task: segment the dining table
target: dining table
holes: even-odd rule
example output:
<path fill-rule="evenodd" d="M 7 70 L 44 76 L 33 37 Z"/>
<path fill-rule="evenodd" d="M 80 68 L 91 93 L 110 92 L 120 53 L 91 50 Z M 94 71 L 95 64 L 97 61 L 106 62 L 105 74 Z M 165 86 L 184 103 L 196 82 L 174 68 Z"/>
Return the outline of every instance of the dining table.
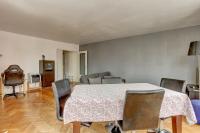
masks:
<path fill-rule="evenodd" d="M 191 102 L 189 98 L 186 94 L 163 88 L 159 86 L 147 83 L 128 83 L 124 84 L 104 84 L 82 85 L 76 85 L 73 89 L 71 95 L 66 102 L 64 108 L 63 119 L 65 124 L 73 123 L 73 133 L 80 133 L 80 122 L 108 122 L 122 120 L 123 118 L 123 112 L 124 108 L 126 91 L 129 90 L 135 90 L 139 91 L 164 89 L 165 91 L 163 100 L 160 111 L 160 118 L 171 118 L 172 122 L 172 129 L 173 133 L 182 133 L 182 117 L 186 118 L 188 124 L 191 125 L 195 124 L 197 121 Z"/>

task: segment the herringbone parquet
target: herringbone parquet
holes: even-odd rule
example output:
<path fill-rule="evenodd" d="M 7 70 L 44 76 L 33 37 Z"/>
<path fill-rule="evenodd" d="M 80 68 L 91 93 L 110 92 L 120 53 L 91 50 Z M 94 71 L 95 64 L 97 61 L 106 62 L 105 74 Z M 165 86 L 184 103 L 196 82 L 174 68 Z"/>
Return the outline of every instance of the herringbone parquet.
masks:
<path fill-rule="evenodd" d="M 35 91 L 33 92 L 29 92 L 24 98 L 23 96 L 16 99 L 14 97 L 10 97 L 0 102 L 0 133 L 72 133 L 72 126 L 71 124 L 65 125 L 61 122 L 56 119 L 55 110 L 55 106 L 52 92 L 51 88 L 43 88 L 45 89 Z M 81 129 L 81 133 L 106 133 L 105 129 L 104 127 L 105 123 L 94 123 L 90 128 L 82 127 Z M 187 125 L 184 121 L 183 126 L 183 133 L 199 133 L 200 131 L 200 126 L 194 125 L 196 126 L 191 126 Z M 170 120 L 166 120 L 164 124 L 167 129 L 171 129 L 171 122 Z M 138 133 L 145 133 L 145 131 L 142 131 Z"/>

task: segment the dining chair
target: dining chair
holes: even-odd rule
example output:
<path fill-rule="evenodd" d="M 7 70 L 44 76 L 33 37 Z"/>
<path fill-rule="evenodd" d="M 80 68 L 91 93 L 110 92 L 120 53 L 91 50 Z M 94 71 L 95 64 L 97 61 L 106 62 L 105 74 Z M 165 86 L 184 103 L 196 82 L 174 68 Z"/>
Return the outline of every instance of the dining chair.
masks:
<path fill-rule="evenodd" d="M 56 106 L 56 111 L 57 119 L 61 121 L 63 120 L 63 115 L 64 105 L 66 101 L 70 96 L 71 92 L 69 80 L 67 79 L 63 79 L 65 80 L 60 80 L 53 83 L 52 84 L 53 92 L 55 100 Z"/>
<path fill-rule="evenodd" d="M 183 89 L 185 82 L 184 80 L 174 79 L 166 78 L 162 78 L 160 84 L 161 87 L 169 89 L 174 91 L 181 92 L 182 94 L 183 90 Z M 163 121 L 167 118 L 161 118 L 161 125 L 164 125 L 162 124 L 163 122 Z M 161 129 L 165 131 L 166 132 L 170 132 L 166 130 L 167 129 Z"/>
<path fill-rule="evenodd" d="M 174 79 L 166 78 L 162 78 L 160 84 L 160 86 L 165 88 L 179 92 L 183 92 L 183 88 L 185 81 L 183 80 Z"/>
<path fill-rule="evenodd" d="M 122 77 L 106 77 L 108 78 L 103 78 L 102 80 L 102 84 L 122 84 L 126 82 L 125 79 L 120 78 Z M 105 126 L 105 127 L 108 131 L 112 129 L 115 124 L 114 122 L 108 122 Z"/>
<path fill-rule="evenodd" d="M 56 106 L 56 115 L 58 120 L 63 121 L 63 115 L 64 107 L 66 100 L 70 97 L 71 93 L 71 91 L 69 79 L 62 79 L 64 80 L 59 80 L 53 83 L 52 84 L 53 92 L 55 100 Z M 81 125 L 88 127 L 90 127 L 92 123 L 90 122 L 82 122 Z"/>
<path fill-rule="evenodd" d="M 126 91 L 126 95 L 124 109 L 123 116 L 123 120 L 119 121 L 118 122 L 121 132 L 125 131 L 140 130 L 146 130 L 154 128 L 158 128 L 160 119 L 159 118 L 160 111 L 162 102 L 163 101 L 164 93 L 165 93 L 164 89 L 158 89 L 160 90 L 156 90 L 140 91 L 130 90 Z M 159 133 L 159 131 L 156 132 Z"/>

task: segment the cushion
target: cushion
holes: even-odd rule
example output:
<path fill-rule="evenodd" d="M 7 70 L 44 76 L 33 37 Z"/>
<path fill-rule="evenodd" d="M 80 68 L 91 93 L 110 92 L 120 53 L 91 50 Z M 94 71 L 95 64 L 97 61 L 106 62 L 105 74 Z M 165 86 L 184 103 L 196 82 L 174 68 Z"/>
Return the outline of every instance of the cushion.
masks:
<path fill-rule="evenodd" d="M 82 84 L 89 84 L 88 76 L 84 75 L 85 76 L 81 76 L 80 81 Z"/>
<path fill-rule="evenodd" d="M 89 83 L 92 84 L 101 84 L 101 79 L 102 81 L 101 77 L 97 77 L 99 78 L 89 78 Z"/>
<path fill-rule="evenodd" d="M 194 111 L 197 119 L 197 124 L 200 124 L 200 100 L 191 100 Z"/>
<path fill-rule="evenodd" d="M 104 73 L 99 73 L 99 75 L 98 76 L 102 78 L 106 76 L 111 76 L 111 73 L 109 72 L 102 72 Z"/>

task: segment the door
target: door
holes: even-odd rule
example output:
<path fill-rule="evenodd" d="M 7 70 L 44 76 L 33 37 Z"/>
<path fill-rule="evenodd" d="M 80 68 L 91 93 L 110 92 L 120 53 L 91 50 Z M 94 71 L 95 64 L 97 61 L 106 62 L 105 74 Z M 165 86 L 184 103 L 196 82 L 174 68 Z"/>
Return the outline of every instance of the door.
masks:
<path fill-rule="evenodd" d="M 87 51 L 80 51 L 80 76 L 83 75 L 87 75 L 87 71 L 88 73 L 87 68 L 88 70 L 87 65 Z"/>

